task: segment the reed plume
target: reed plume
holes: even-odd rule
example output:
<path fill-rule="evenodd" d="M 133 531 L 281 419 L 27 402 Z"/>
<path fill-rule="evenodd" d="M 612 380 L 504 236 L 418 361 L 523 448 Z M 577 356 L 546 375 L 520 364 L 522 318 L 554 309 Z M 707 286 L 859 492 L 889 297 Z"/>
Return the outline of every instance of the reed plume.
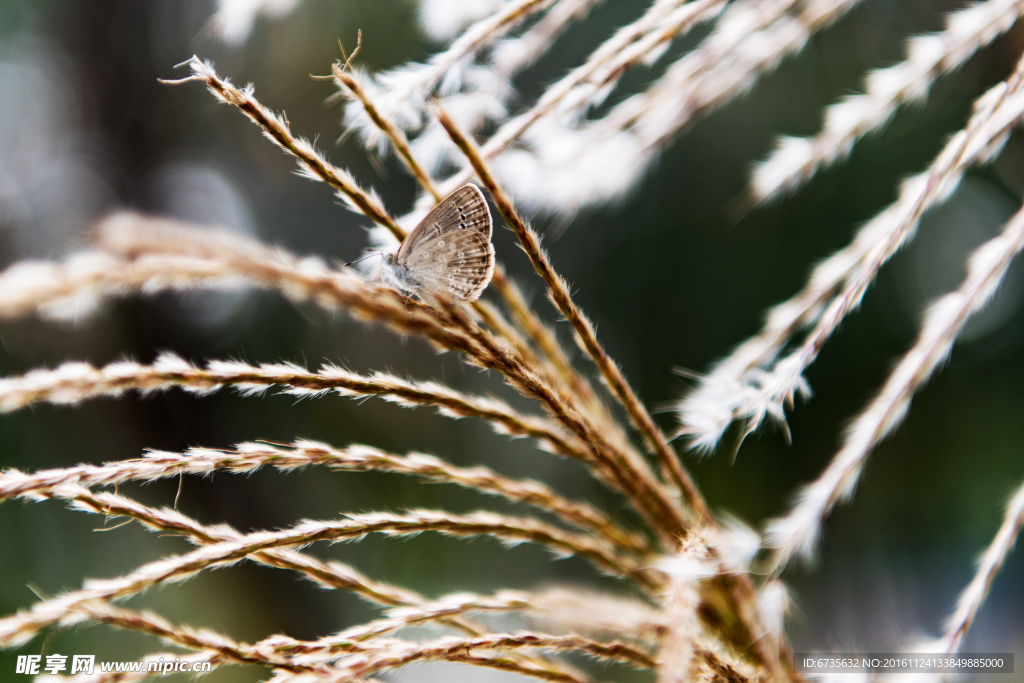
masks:
<path fill-rule="evenodd" d="M 684 462 L 680 446 L 711 454 L 737 421 L 745 438 L 771 418 L 785 428 L 797 397 L 811 395 L 807 372 L 893 256 L 911 242 L 925 212 L 949 200 L 969 170 L 997 158 L 1024 115 L 1024 63 L 975 101 L 972 113 L 926 168 L 900 185 L 897 199 L 858 230 L 849 245 L 814 267 L 801 291 L 769 310 L 763 329 L 711 369 L 671 410 L 682 424 L 673 439 L 610 350 L 529 218 L 569 214 L 625 196 L 688 127 L 739 97 L 858 6 L 855 0 L 655 0 L 527 103 L 516 94 L 517 79 L 542 59 L 557 39 L 595 12 L 596 0 L 421 1 L 420 20 L 429 36 L 449 42 L 427 58 L 373 74 L 361 68 L 359 50 L 326 68 L 344 106 L 343 124 L 372 155 L 391 155 L 419 189 L 406 216 L 295 130 L 289 120 L 196 55 L 181 78 L 163 81 L 175 97 L 196 83 L 250 122 L 296 163 L 301 176 L 328 185 L 346 208 L 370 223 L 370 247 L 395 248 L 427 212 L 469 181 L 479 184 L 529 260 L 531 283 L 552 306 L 543 313 L 500 261 L 485 298 L 467 304 L 438 292 L 401 292 L 357 270 L 233 233 L 154 215 L 114 212 L 95 224 L 88 246 L 62 259 L 21 261 L 0 272 L 0 323 L 36 316 L 48 321 L 83 320 L 117 299 L 198 290 L 263 289 L 421 341 L 497 378 L 486 391 L 465 391 L 450 383 L 380 369 L 362 372 L 335 360 L 318 367 L 270 358 L 253 363 L 160 350 L 151 361 L 63 362 L 0 378 L 0 413 L 180 391 L 200 399 L 228 389 L 253 402 L 273 393 L 311 401 L 333 396 L 387 402 L 488 425 L 497 434 L 576 463 L 623 508 L 561 492 L 539 476 L 513 477 L 484 464 L 466 467 L 418 450 L 399 454 L 363 443 L 331 444 L 298 437 L 285 444 L 264 441 L 258 424 L 235 446 L 150 450 L 130 459 L 29 471 L 0 469 L 0 500 L 55 505 L 183 538 L 191 547 L 39 600 L 0 621 L 0 647 L 15 647 L 57 629 L 90 622 L 153 636 L 186 662 L 263 667 L 272 681 L 368 681 L 413 663 L 450 662 L 568 683 L 615 675 L 619 663 L 668 683 L 794 683 L 801 680 L 785 628 L 792 601 L 781 574 L 795 555 L 812 556 L 830 512 L 853 496 L 869 455 L 907 416 L 913 398 L 946 361 L 969 320 L 991 300 L 1024 245 L 1024 209 L 970 256 L 961 287 L 930 304 L 914 342 L 851 426 L 842 446 L 817 479 L 796 491 L 793 508 L 757 531 L 718 510 Z M 353 512 L 267 530 L 208 523 L 117 489 L 122 485 L 272 469 L 286 475 L 300 468 L 395 474 L 482 494 L 497 507 L 465 512 L 426 508 Z M 905 61 L 868 74 L 864 92 L 829 107 L 817 136 L 785 138 L 754 171 L 749 192 L 755 206 L 797 191 L 820 169 L 842 162 L 861 139 L 886 125 L 901 106 L 925 99 L 934 82 L 1013 27 L 1024 7 L 1020 0 L 988 0 L 954 11 L 942 31 L 910 40 Z M 282 632 L 250 642 L 122 604 L 131 597 L 246 562 L 293 573 L 326 590 L 353 592 L 379 612 L 367 622 L 305 640 Z M 423 535 L 537 545 L 555 559 L 572 557 L 623 587 L 618 594 L 570 586 L 517 586 L 484 593 L 452 589 L 432 598 L 315 555 L 315 545 Z M 931 649 L 957 653 L 1024 522 L 1024 489 L 1016 490 L 1001 526 Z M 229 42 L 241 42 L 261 13 L 286 21 L 298 1 L 221 0 L 210 27 Z M 124 672 L 69 675 L 75 683 L 141 680 L 145 675 Z M 576 344 L 570 349 L 558 337 L 563 328 Z M 155 649 L 146 660 L 172 656 Z"/>

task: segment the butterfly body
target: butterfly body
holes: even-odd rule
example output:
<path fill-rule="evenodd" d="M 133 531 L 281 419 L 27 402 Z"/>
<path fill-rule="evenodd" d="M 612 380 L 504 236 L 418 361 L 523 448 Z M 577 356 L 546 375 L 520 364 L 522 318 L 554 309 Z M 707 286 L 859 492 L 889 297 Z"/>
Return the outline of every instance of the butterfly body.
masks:
<path fill-rule="evenodd" d="M 491 243 L 492 225 L 491 216 L 482 192 L 475 185 L 469 184 L 455 191 L 435 207 L 406 238 L 396 253 L 384 257 L 384 276 L 387 281 L 401 291 L 412 294 L 425 290 L 432 293 L 447 295 L 465 302 L 474 302 L 488 285 L 494 272 L 495 260 L 493 247 Z"/>

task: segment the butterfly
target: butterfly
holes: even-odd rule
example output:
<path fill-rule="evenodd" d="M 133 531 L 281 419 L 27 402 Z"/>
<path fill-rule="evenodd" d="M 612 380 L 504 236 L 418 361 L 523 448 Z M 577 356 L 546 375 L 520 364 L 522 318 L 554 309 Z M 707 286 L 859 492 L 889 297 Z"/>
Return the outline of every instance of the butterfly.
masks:
<path fill-rule="evenodd" d="M 438 204 L 405 239 L 395 254 L 384 255 L 383 279 L 404 293 L 415 294 L 422 291 L 449 296 L 467 303 L 476 301 L 489 284 L 495 269 L 494 249 L 491 242 L 492 222 L 487 203 L 481 190 L 475 184 L 468 184 L 455 191 Z"/>

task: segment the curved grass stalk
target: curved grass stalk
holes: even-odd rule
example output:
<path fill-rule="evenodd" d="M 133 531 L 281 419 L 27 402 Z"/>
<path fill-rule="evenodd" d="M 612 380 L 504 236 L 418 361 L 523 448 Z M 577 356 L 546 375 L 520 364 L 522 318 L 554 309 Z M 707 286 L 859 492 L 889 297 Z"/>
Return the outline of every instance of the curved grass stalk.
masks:
<path fill-rule="evenodd" d="M 968 260 L 968 274 L 958 290 L 935 301 L 926 312 L 916 343 L 902 358 L 877 395 L 854 421 L 843 446 L 819 478 L 800 492 L 793 508 L 787 515 L 770 523 L 767 532 L 769 546 L 775 549 L 769 563 L 769 571 L 779 572 L 796 553 L 811 554 L 825 518 L 836 505 L 852 496 L 864 464 L 876 445 L 893 431 L 907 413 L 913 396 L 948 356 L 955 340 L 968 320 L 990 300 L 1005 275 L 1011 261 L 1024 247 L 1024 208 L 1005 225 L 1002 233 L 977 249 Z"/>
<path fill-rule="evenodd" d="M 688 435 L 694 447 L 705 451 L 713 449 L 734 419 L 746 419 L 753 430 L 767 414 L 784 421 L 784 406 L 791 403 L 795 394 L 808 392 L 801 376 L 846 315 L 857 306 L 878 271 L 892 255 L 910 241 L 924 212 L 946 200 L 959 184 L 967 168 L 995 156 L 1024 112 L 1022 85 L 1023 61 L 1009 80 L 994 87 L 976 101 L 976 111 L 964 129 L 954 135 L 926 172 L 905 181 L 898 200 L 862 227 L 849 245 L 815 267 L 803 289 L 795 296 L 770 310 L 764 328 L 723 360 L 679 406 L 681 433 Z M 816 325 L 800 348 L 765 371 L 800 328 L 817 320 Z"/>
<path fill-rule="evenodd" d="M 950 14 L 947 19 L 947 28 L 942 32 L 912 38 L 908 43 L 906 61 L 872 72 L 865 78 L 866 92 L 862 95 L 855 95 L 827 108 L 822 130 L 813 137 L 783 137 L 770 157 L 757 165 L 752 174 L 750 189 L 753 200 L 759 203 L 769 201 L 806 183 L 817 171 L 845 159 L 859 140 L 885 126 L 899 107 L 926 98 L 933 84 L 939 77 L 960 67 L 975 53 L 1012 27 L 1024 11 L 1022 0 L 991 0 L 971 5 Z"/>

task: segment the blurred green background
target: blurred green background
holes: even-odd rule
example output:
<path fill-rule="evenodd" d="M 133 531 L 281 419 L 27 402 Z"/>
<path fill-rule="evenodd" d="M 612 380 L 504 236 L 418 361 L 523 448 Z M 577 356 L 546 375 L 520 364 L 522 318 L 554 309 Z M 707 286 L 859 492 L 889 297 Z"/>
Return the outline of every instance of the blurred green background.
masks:
<path fill-rule="evenodd" d="M 424 58 L 439 48 L 419 33 L 414 2 L 391 0 L 306 0 L 288 17 L 259 21 L 245 44 L 226 46 L 208 29 L 213 3 L 148 0 L 3 0 L 0 4 L 0 266 L 27 258 L 60 258 L 85 244 L 87 227 L 112 209 L 127 208 L 229 227 L 304 254 L 349 261 L 365 248 L 367 220 L 340 206 L 327 186 L 296 177 L 293 163 L 235 110 L 217 104 L 201 85 L 163 86 L 156 79 L 185 75 L 173 66 L 198 53 L 237 83 L 254 82 L 257 96 L 380 195 L 395 216 L 411 207 L 415 184 L 390 157 L 377 169 L 354 138 L 338 145 L 340 109 L 327 103 L 332 84 L 316 79 L 363 30 L 359 64 L 373 71 Z M 736 218 L 751 163 L 767 155 L 777 134 L 816 133 L 824 106 L 860 89 L 865 71 L 900 61 L 907 36 L 942 28 L 944 14 L 966 3 L 930 0 L 866 0 L 740 99 L 682 133 L 624 202 L 579 213 L 569 225 L 536 216 L 552 258 L 647 405 L 661 407 L 686 392 L 676 366 L 701 371 L 759 328 L 765 308 L 794 294 L 815 262 L 846 244 L 857 227 L 894 200 L 900 178 L 920 171 L 966 120 L 972 100 L 1011 71 L 1024 45 L 1024 29 L 1016 28 L 937 84 L 926 104 L 906 108 L 884 132 L 858 144 L 850 160 L 822 173 L 795 196 Z M 1001 520 L 1003 503 L 1024 477 L 1024 273 L 1017 267 L 988 312 L 954 349 L 952 360 L 915 400 L 906 423 L 874 453 L 854 500 L 829 518 L 817 565 L 787 571 L 796 606 L 788 628 L 796 649 L 892 650 L 913 635 L 936 635 Z M 965 257 L 1019 207 L 1024 186 L 1024 139 L 1015 136 L 995 164 L 972 172 L 949 203 L 927 215 L 913 244 L 896 257 L 808 374 L 815 396 L 792 412 L 792 446 L 772 427 L 746 440 L 731 463 L 735 429 L 714 458 L 686 457 L 713 507 L 757 525 L 784 510 L 797 486 L 814 478 L 837 450 L 843 431 L 911 343 L 925 302 L 958 286 Z M 493 434 L 485 424 L 390 406 L 378 400 L 242 398 L 227 391 L 202 399 L 175 392 L 93 401 L 76 408 L 41 406 L 0 417 L 0 466 L 32 470 L 138 457 L 143 450 L 226 446 L 246 440 L 289 441 L 298 437 L 433 453 L 461 465 L 481 463 L 516 477 L 533 477 L 616 512 L 623 505 L 575 465 Z M 69 326 L 28 320 L 0 322 L 0 372 L 8 376 L 71 359 L 100 364 L 127 357 L 146 362 L 168 349 L 195 361 L 233 358 L 255 363 L 288 360 L 313 368 L 324 362 L 444 381 L 471 392 L 491 392 L 531 409 L 493 377 L 411 340 L 266 293 L 190 294 L 114 301 L 99 314 Z M 273 528 L 350 511 L 431 507 L 460 511 L 507 508 L 492 499 L 403 477 L 312 470 L 184 480 L 178 509 L 207 523 L 227 522 L 242 530 Z M 79 588 L 84 577 L 110 577 L 188 546 L 129 525 L 100 533 L 104 521 L 51 502 L 0 505 L 0 615 L 29 606 L 36 597 Z M 285 572 L 243 564 L 131 600 L 179 622 L 218 629 L 249 642 L 275 632 L 310 639 L 367 620 L 374 612 L 350 595 L 324 592 Z M 558 582 L 621 590 L 578 560 L 553 561 L 542 549 L 425 537 L 313 548 L 314 555 L 341 559 L 368 574 L 428 594 L 532 587 Z M 648 5 L 634 0 L 607 0 L 561 37 L 547 56 L 516 80 L 520 107 Z M 1002 571 L 964 649 L 1024 653 L 1024 559 L 1018 551 Z M 16 653 L 96 654 L 99 659 L 131 659 L 166 648 L 140 636 L 93 625 L 53 633 L 0 656 L 0 681 L 26 680 L 13 673 Z M 556 318 L 509 231 L 499 228 L 494 239 L 499 256 L 550 321 Z M 702 34 L 679 43 L 655 68 L 630 73 L 612 101 L 639 89 Z M 119 489 L 151 505 L 171 505 L 177 480 Z M 412 668 L 392 680 L 452 680 L 452 674 Z M 216 680 L 256 680 L 262 672 L 229 667 Z M 472 669 L 473 681 L 500 675 Z"/>

